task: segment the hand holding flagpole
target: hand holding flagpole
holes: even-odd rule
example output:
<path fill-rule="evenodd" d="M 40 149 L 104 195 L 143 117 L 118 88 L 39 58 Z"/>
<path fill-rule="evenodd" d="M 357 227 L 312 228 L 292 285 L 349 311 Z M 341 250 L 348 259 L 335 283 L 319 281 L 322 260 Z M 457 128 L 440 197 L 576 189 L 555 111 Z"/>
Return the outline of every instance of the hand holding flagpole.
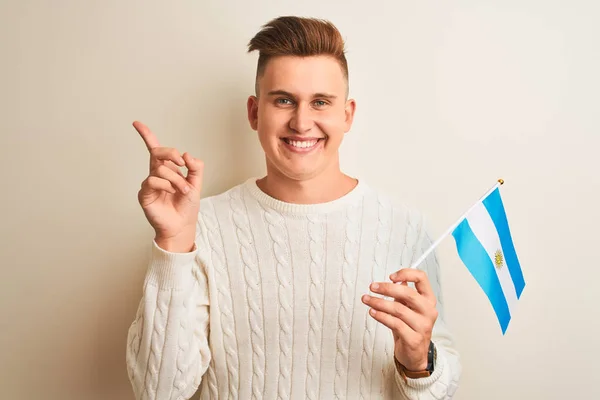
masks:
<path fill-rule="evenodd" d="M 505 210 L 498 187 L 505 182 L 501 179 L 490 189 L 464 214 L 425 251 L 407 270 L 415 270 L 431 253 L 448 234 L 453 234 L 459 257 L 485 293 L 493 308 L 504 334 L 512 317 L 525 286 L 525 281 L 514 245 Z"/>
<path fill-rule="evenodd" d="M 438 316 L 436 305 L 437 300 L 425 271 L 417 270 L 418 266 L 428 257 L 445 237 L 450 234 L 454 236 L 460 258 L 483 290 L 490 301 L 504 334 L 507 328 L 516 304 L 524 288 L 525 283 L 512 240 L 503 204 L 498 188 L 504 181 L 500 178 L 495 185 L 491 188 L 474 204 L 408 268 L 403 268 L 390 275 L 391 282 L 373 282 L 370 286 L 370 291 L 384 297 L 364 295 L 361 300 L 370 307 L 369 314 L 376 320 L 391 329 L 394 339 L 394 355 L 397 368 L 408 377 L 414 370 L 425 373 L 430 364 L 429 351 L 433 338 L 433 328 Z M 408 287 L 407 282 L 414 282 L 414 289 Z"/>

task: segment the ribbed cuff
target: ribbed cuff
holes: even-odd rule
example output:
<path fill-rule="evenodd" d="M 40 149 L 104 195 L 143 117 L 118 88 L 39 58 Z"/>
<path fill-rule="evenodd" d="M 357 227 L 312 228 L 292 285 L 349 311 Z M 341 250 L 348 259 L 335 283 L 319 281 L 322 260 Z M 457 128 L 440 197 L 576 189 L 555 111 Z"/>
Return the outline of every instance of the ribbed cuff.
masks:
<path fill-rule="evenodd" d="M 153 241 L 150 260 L 146 278 L 146 283 L 157 287 L 160 289 L 176 289 L 185 287 L 186 283 L 192 281 L 192 269 L 197 253 L 197 248 L 195 244 L 192 250 L 186 253 L 176 253 L 167 251 L 158 246 L 154 239 Z"/>
<path fill-rule="evenodd" d="M 435 368 L 433 373 L 431 376 L 422 378 L 415 378 L 403 377 L 395 367 L 395 377 L 397 385 L 401 388 L 404 388 L 407 395 L 411 397 L 416 396 L 418 392 L 420 392 L 425 389 L 431 389 L 432 386 L 441 376 L 446 364 L 446 360 L 443 352 L 438 349 L 437 354 Z"/>

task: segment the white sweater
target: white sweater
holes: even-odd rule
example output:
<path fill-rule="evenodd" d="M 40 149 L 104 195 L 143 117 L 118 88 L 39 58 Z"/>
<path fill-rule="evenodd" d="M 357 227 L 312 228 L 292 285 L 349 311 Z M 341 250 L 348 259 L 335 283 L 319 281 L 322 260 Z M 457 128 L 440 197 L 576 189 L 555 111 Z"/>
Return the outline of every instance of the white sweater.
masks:
<path fill-rule="evenodd" d="M 310 205 L 284 203 L 268 196 L 257 187 L 254 178 L 222 194 L 201 200 L 195 249 L 189 253 L 170 253 L 153 244 L 142 298 L 134 321 L 129 329 L 126 358 L 129 377 L 137 399 L 189 399 L 200 385 L 202 399 L 450 399 L 457 388 L 461 367 L 451 336 L 445 325 L 438 266 L 434 253 L 419 267 L 426 271 L 438 299 L 439 316 L 433 331 L 433 339 L 438 349 L 435 371 L 431 377 L 404 381 L 395 368 L 392 331 L 368 315 L 368 307 L 361 302 L 361 295 L 369 293 L 370 282 L 387 280 L 391 272 L 410 265 L 430 244 L 420 213 L 395 205 L 360 181 L 350 193 L 332 202 Z"/>

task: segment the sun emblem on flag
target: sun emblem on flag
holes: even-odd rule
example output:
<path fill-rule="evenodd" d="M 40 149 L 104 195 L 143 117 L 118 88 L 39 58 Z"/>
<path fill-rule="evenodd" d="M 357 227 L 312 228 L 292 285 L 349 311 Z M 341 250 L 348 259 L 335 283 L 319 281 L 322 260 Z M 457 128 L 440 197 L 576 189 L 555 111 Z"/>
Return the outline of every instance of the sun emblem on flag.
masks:
<path fill-rule="evenodd" d="M 504 262 L 504 258 L 502 253 L 500 249 L 497 249 L 494 256 L 494 263 L 496 267 L 496 268 L 500 268 L 503 266 Z"/>

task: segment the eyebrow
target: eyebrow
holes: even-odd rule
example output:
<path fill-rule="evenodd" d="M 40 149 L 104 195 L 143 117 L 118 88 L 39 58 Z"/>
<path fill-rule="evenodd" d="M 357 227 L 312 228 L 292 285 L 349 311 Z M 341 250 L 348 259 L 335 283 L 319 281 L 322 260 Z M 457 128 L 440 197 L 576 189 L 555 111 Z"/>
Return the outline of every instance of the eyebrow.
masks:
<path fill-rule="evenodd" d="M 266 94 L 269 96 L 273 96 L 280 95 L 295 98 L 296 96 L 284 90 L 272 90 L 274 91 L 270 91 Z M 337 98 L 337 96 L 332 94 L 324 93 L 316 93 L 311 97 L 316 98 L 322 98 L 333 99 Z"/>

